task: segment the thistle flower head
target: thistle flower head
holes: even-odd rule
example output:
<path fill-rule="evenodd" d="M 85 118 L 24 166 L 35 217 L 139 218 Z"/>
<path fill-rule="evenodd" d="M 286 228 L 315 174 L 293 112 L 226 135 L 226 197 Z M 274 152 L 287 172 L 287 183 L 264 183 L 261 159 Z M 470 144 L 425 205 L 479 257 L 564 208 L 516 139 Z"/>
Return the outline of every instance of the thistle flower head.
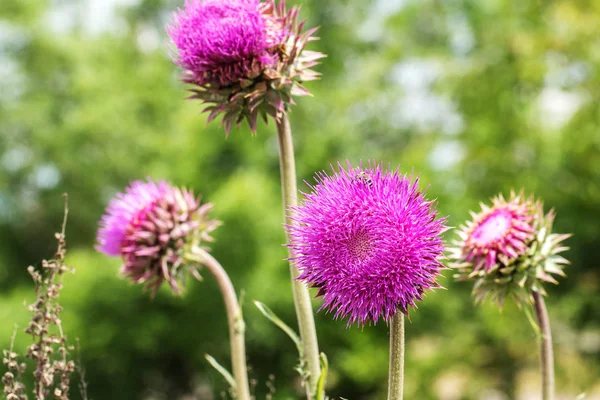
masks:
<path fill-rule="evenodd" d="M 147 182 L 135 181 L 122 193 L 118 193 L 110 202 L 101 220 L 97 235 L 97 250 L 111 256 L 121 256 L 123 261 L 121 273 L 136 283 L 143 283 L 155 293 L 163 281 L 167 281 L 175 293 L 180 293 L 180 282 L 184 279 L 187 266 L 184 262 L 183 256 L 186 246 L 192 243 L 197 244 L 202 241 L 212 241 L 209 233 L 219 225 L 218 221 L 208 219 L 207 214 L 213 206 L 209 203 L 201 205 L 199 198 L 195 198 L 192 192 L 174 187 L 163 181 L 157 183 L 149 179 Z M 197 277 L 197 270 L 191 269 L 192 273 Z"/>
<path fill-rule="evenodd" d="M 263 69 L 274 65 L 276 58 L 268 51 L 283 39 L 284 33 L 283 29 L 273 20 L 267 30 L 267 20 L 261 12 L 259 0 L 231 0 L 227 1 L 217 0 L 193 1 L 187 0 L 184 9 L 175 14 L 172 26 L 168 28 L 168 32 L 178 50 L 178 58 L 175 62 L 183 69 L 190 72 L 198 85 L 212 84 L 218 86 L 228 86 L 257 74 Z"/>
<path fill-rule="evenodd" d="M 440 260 L 443 250 L 441 234 L 445 229 L 445 218 L 436 219 L 436 211 L 432 201 L 427 201 L 418 187 L 418 181 L 377 165 L 354 168 L 349 163 L 346 170 L 342 166 L 330 176 L 323 172 L 319 173 L 310 193 L 306 194 L 303 204 L 289 210 L 292 222 L 287 228 L 291 242 L 292 258 L 301 272 L 300 279 L 319 290 L 318 295 L 323 297 L 323 308 L 335 313 L 335 317 L 348 317 L 348 325 L 356 322 L 360 325 L 370 322 L 375 323 L 381 318 L 387 321 L 398 312 L 407 313 L 428 289 L 439 287 L 436 280 L 442 267 Z"/>
<path fill-rule="evenodd" d="M 476 300 L 481 301 L 489 295 L 501 306 L 508 295 L 514 296 L 518 304 L 529 300 L 532 290 L 545 294 L 542 283 L 547 282 L 558 283 L 551 274 L 564 276 L 563 265 L 569 262 L 557 254 L 567 249 L 559 243 L 571 235 L 551 234 L 554 217 L 552 210 L 544 216 L 542 203 L 521 194 L 512 193 L 508 201 L 500 195 L 492 199 L 492 206 L 481 205 L 482 209 L 480 213 L 471 213 L 473 219 L 457 230 L 459 238 L 450 249 L 451 266 L 457 269 L 456 278 L 460 280 L 472 280 L 476 282 L 473 291 Z"/>
<path fill-rule="evenodd" d="M 175 63 L 184 70 L 183 81 L 195 86 L 191 98 L 201 99 L 206 106 L 205 111 L 209 113 L 209 121 L 222 114 L 224 127 L 228 133 L 232 125 L 246 119 L 255 133 L 258 116 L 266 120 L 269 115 L 279 120 L 289 104 L 293 104 L 292 95 L 309 95 L 301 82 L 317 79 L 318 74 L 310 70 L 323 55 L 319 53 L 303 50 L 309 40 L 314 40 L 315 29 L 302 33 L 303 23 L 297 23 L 299 8 L 286 11 L 284 0 L 277 5 L 274 0 L 186 0 L 185 7 L 174 14 L 167 31 L 176 49 Z"/>

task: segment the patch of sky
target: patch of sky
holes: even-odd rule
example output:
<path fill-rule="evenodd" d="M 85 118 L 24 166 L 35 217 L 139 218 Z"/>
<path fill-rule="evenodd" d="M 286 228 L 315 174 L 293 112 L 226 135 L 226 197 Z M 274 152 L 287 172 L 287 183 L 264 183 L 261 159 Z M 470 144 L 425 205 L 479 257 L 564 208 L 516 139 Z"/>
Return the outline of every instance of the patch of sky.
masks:
<path fill-rule="evenodd" d="M 26 79 L 20 71 L 19 64 L 10 56 L 0 53 L 0 87 L 2 88 L 0 91 L 0 104 L 5 103 L 7 104 L 15 101 L 19 99 L 25 90 Z"/>
<path fill-rule="evenodd" d="M 546 61 L 547 71 L 544 78 L 544 87 L 540 92 L 537 103 L 538 118 L 542 126 L 551 130 L 557 130 L 566 125 L 585 103 L 589 97 L 583 84 L 590 75 L 590 66 L 584 62 L 571 60 L 564 54 L 556 52 L 548 52 L 546 55 Z"/>
<path fill-rule="evenodd" d="M 14 203 L 8 193 L 0 191 L 0 223 L 7 223 L 13 221 L 16 215 L 16 208 Z"/>
<path fill-rule="evenodd" d="M 391 15 L 393 15 L 401 10 L 408 2 L 408 0 L 377 0 L 370 3 L 371 4 L 367 12 L 367 16 L 357 30 L 357 36 L 364 41 L 377 41 L 385 34 L 385 20 Z"/>
<path fill-rule="evenodd" d="M 12 172 L 16 172 L 25 167 L 30 163 L 33 158 L 33 154 L 29 148 L 22 146 L 17 146 L 10 149 L 3 154 L 1 160 L 1 164 L 7 171 Z"/>
<path fill-rule="evenodd" d="M 164 40 L 154 26 L 147 24 L 140 24 L 137 29 L 136 36 L 136 42 L 138 49 L 144 53 L 150 53 L 155 51 L 163 45 Z"/>
<path fill-rule="evenodd" d="M 390 72 L 390 77 L 393 82 L 399 85 L 406 91 L 422 91 L 429 90 L 429 87 L 438 79 L 442 72 L 443 64 L 437 61 L 419 58 L 408 58 L 403 61 L 395 65 Z"/>
<path fill-rule="evenodd" d="M 24 76 L 19 70 L 19 66 L 12 55 L 15 50 L 23 46 L 29 39 L 25 32 L 17 26 L 5 21 L 0 21 L 0 103 L 9 103 L 18 99 L 24 91 L 26 82 Z"/>
<path fill-rule="evenodd" d="M 450 37 L 450 46 L 454 54 L 458 56 L 466 56 L 474 47 L 476 43 L 475 38 L 467 17 L 462 13 L 453 13 L 448 16 L 447 20 Z"/>
<path fill-rule="evenodd" d="M 19 188 L 18 197 L 18 209 L 15 210 L 15 212 L 29 212 L 39 207 L 40 202 L 39 199 L 39 191 L 29 185 L 23 185 Z"/>
<path fill-rule="evenodd" d="M 560 129 L 571 119 L 584 103 L 584 99 L 583 95 L 574 92 L 551 87 L 546 87 L 541 92 L 538 98 L 539 115 L 540 121 L 544 127 L 552 129 Z"/>
<path fill-rule="evenodd" d="M 87 36 L 97 36 L 105 33 L 120 34 L 127 32 L 127 24 L 121 14 L 121 10 L 140 4 L 140 0 L 86 0 L 80 1 L 68 0 L 54 3 L 47 12 L 45 18 L 46 23 L 50 30 L 58 34 L 68 34 L 79 28 Z M 157 28 L 150 24 L 139 24 L 136 28 L 136 43 L 139 50 L 145 53 L 150 53 L 161 47 L 167 48 L 165 34 L 161 34 Z M 166 23 L 171 12 L 165 14 L 165 23 Z"/>
<path fill-rule="evenodd" d="M 126 28 L 126 23 L 120 15 L 119 10 L 139 4 L 140 0 L 71 0 L 65 1 L 55 2 L 50 8 L 46 15 L 46 23 L 51 30 L 57 33 L 66 33 L 70 32 L 77 27 L 81 27 L 85 33 L 92 36 L 107 33 L 113 33 L 117 34 L 125 32 Z"/>
<path fill-rule="evenodd" d="M 547 86 L 569 88 L 581 84 L 589 77 L 591 68 L 588 64 L 582 61 L 570 61 L 565 54 L 554 52 L 548 52 L 546 55 L 547 72 L 544 78 L 545 85 Z"/>
<path fill-rule="evenodd" d="M 446 96 L 435 93 L 431 87 L 441 76 L 443 69 L 443 64 L 434 60 L 413 58 L 400 62 L 393 67 L 390 74 L 392 81 L 401 88 L 401 93 L 393 104 L 393 111 L 389 117 L 391 125 L 395 127 L 411 127 L 421 132 L 439 132 L 449 135 L 459 134 L 464 128 L 464 122 L 454 103 Z"/>
<path fill-rule="evenodd" d="M 61 177 L 60 171 L 58 169 L 55 165 L 51 163 L 47 163 L 36 167 L 32 173 L 29 178 L 30 183 L 37 188 L 43 190 L 47 190 L 52 189 L 56 187 L 60 181 Z"/>
<path fill-rule="evenodd" d="M 428 155 L 428 161 L 433 170 L 440 171 L 452 169 L 464 159 L 466 152 L 463 143 L 457 140 L 452 140 L 444 139 L 438 141 Z"/>
<path fill-rule="evenodd" d="M 85 1 L 78 2 L 72 1 L 62 1 L 58 2 L 53 2 L 46 12 L 44 19 L 46 24 L 54 33 L 61 34 L 66 34 L 72 32 L 77 26 L 81 25 L 81 18 L 84 13 Z"/>
<path fill-rule="evenodd" d="M 5 20 L 0 20 L 0 54 L 8 53 L 11 48 L 16 48 L 21 47 L 29 40 L 29 36 L 27 35 L 26 31 L 17 25 Z"/>

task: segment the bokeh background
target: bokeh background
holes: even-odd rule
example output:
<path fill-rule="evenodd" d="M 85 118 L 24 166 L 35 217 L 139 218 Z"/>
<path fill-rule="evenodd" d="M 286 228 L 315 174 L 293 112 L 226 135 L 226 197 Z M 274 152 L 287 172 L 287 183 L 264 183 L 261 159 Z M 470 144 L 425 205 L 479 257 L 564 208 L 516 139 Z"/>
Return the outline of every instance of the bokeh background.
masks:
<path fill-rule="evenodd" d="M 219 399 L 227 386 L 202 357 L 207 352 L 228 366 L 226 319 L 216 285 L 209 277 L 203 282 L 190 281 L 183 299 L 163 289 L 155 299 L 117 276 L 119 261 L 102 256 L 93 250 L 97 222 L 111 196 L 132 180 L 150 176 L 190 187 L 215 204 L 214 215 L 225 223 L 215 233 L 214 254 L 228 270 L 238 290 L 244 291 L 249 361 L 258 399 L 265 398 L 267 380 L 274 382 L 276 399 L 302 398 L 294 367 L 297 357 L 293 343 L 253 308 L 253 298 L 266 303 L 290 325 L 295 325 L 281 219 L 278 159 L 274 125 L 261 125 L 253 138 L 246 127 L 234 129 L 227 139 L 217 122 L 206 125 L 198 103 L 189 101 L 170 57 L 164 25 L 182 0 L 0 0 L 0 348 L 8 348 L 15 323 L 20 327 L 15 349 L 23 353 L 30 339 L 21 331 L 30 317 L 23 303 L 33 300 L 32 284 L 25 267 L 53 254 L 62 215 L 61 193 L 69 192 L 68 261 L 78 271 L 65 279 L 63 320 L 70 339 L 79 338 L 91 399 Z M 300 183 L 336 161 L 382 160 L 419 174 L 452 226 L 459 226 L 480 201 L 513 188 L 536 194 L 557 210 L 556 231 L 572 233 L 568 279 L 549 289 L 548 306 L 553 327 L 559 399 L 572 399 L 586 391 L 589 399 L 600 399 L 600 2 L 591 0 L 522 1 L 498 0 L 305 0 L 302 13 L 310 26 L 320 25 L 320 41 L 310 46 L 329 55 L 319 68 L 324 78 L 308 85 L 315 97 L 300 99 L 291 114 Z M 509 303 L 501 314 L 493 305 L 473 306 L 468 284 L 454 283 L 448 270 L 440 282 L 447 288 L 427 295 L 407 327 L 406 399 L 539 399 L 536 337 L 524 313 Z M 388 337 L 385 323 L 358 329 L 321 312 L 316 316 L 321 348 L 330 359 L 329 395 L 352 399 L 385 399 Z"/>

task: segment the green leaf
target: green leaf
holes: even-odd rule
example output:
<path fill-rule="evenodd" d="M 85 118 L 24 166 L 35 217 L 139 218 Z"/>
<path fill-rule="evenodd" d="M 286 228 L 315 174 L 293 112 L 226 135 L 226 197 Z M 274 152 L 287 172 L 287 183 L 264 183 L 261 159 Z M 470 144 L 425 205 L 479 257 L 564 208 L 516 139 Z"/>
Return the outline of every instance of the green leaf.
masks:
<path fill-rule="evenodd" d="M 205 354 L 205 359 L 210 363 L 212 367 L 216 370 L 222 375 L 232 388 L 236 389 L 236 384 L 234 379 L 230 372 L 224 367 L 217 362 L 213 357 L 207 354 Z"/>
<path fill-rule="evenodd" d="M 303 358 L 303 351 L 302 342 L 300 338 L 297 333 L 280 319 L 269 307 L 262 303 L 258 301 L 254 301 L 256 306 L 263 315 L 276 325 L 289 336 L 296 345 L 301 359 Z"/>
<path fill-rule="evenodd" d="M 528 320 L 532 327 L 537 337 L 541 337 L 542 334 L 539 326 L 533 315 L 532 310 L 528 307 L 524 307 L 524 310 Z"/>
<path fill-rule="evenodd" d="M 328 361 L 325 353 L 321 352 L 320 355 L 321 373 L 319 379 L 317 383 L 317 389 L 315 399 L 320 400 L 325 399 L 325 388 L 328 371 Z"/>

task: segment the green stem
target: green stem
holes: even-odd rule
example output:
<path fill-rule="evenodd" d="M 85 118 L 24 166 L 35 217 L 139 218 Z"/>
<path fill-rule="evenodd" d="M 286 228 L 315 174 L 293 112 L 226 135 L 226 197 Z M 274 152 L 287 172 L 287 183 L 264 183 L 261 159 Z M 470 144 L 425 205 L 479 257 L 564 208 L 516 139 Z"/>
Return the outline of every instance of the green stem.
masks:
<path fill-rule="evenodd" d="M 389 369 L 388 400 L 402 400 L 403 396 L 404 368 L 404 355 L 405 351 L 404 328 L 404 316 L 401 312 L 397 312 L 395 316 L 392 317 L 390 325 L 390 356 Z"/>
<path fill-rule="evenodd" d="M 543 297 L 538 291 L 533 291 L 533 304 L 541 334 L 540 353 L 540 370 L 542 377 L 542 400 L 554 400 L 555 385 L 554 380 L 554 365 L 551 332 L 549 318 Z"/>
<path fill-rule="evenodd" d="M 232 369 L 234 379 L 236 384 L 234 388 L 235 396 L 236 400 L 251 400 L 250 392 L 248 382 L 248 378 L 246 362 L 245 339 L 244 340 L 245 326 L 242 314 L 232 282 L 224 269 L 218 261 L 207 252 L 198 246 L 194 246 L 188 258 L 203 265 L 214 277 L 218 285 L 224 300 L 229 328 L 229 333 Z"/>
<path fill-rule="evenodd" d="M 299 272 L 295 265 L 290 260 L 290 269 L 294 300 L 300 333 L 303 345 L 303 353 L 308 370 L 307 398 L 312 399 L 317 392 L 317 387 L 321 372 L 317 337 L 312 307 L 307 286 L 297 279 Z M 295 163 L 293 143 L 289 121 L 285 114 L 277 124 L 277 128 L 279 147 L 280 168 L 283 202 L 285 221 L 287 225 L 295 223 L 290 219 L 289 206 L 297 206 L 297 193 Z"/>

